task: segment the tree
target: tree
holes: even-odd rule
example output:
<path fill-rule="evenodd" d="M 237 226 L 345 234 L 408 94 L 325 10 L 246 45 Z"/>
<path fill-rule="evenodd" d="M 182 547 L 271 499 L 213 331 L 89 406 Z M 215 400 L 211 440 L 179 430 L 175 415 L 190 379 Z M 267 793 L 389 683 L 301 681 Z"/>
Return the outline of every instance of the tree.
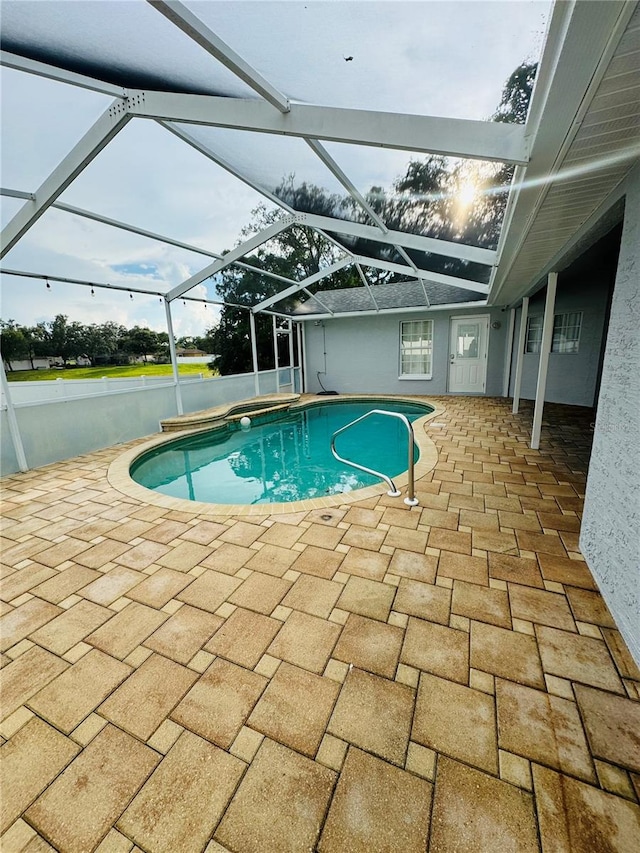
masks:
<path fill-rule="evenodd" d="M 158 348 L 158 334 L 154 331 L 146 327 L 135 326 L 124 334 L 121 343 L 122 349 L 126 352 L 136 356 L 142 356 L 145 363 L 147 362 L 147 355 L 156 352 Z"/>
<path fill-rule="evenodd" d="M 212 352 L 218 356 L 214 367 L 223 375 L 252 371 L 252 365 L 248 307 L 276 294 L 283 288 L 282 282 L 256 272 L 231 265 L 222 272 L 216 284 L 217 293 L 227 304 L 222 309 L 219 323 L 207 332 Z M 311 229 L 297 225 L 282 232 L 266 244 L 260 247 L 252 258 L 252 265 L 295 280 L 302 280 L 346 256 L 336 245 Z M 288 178 L 276 192 L 280 197 L 285 196 L 288 203 L 299 208 L 308 209 L 315 198 L 325 213 L 337 203 L 336 198 L 324 196 L 319 188 L 303 184 L 296 188 L 292 178 Z M 271 316 L 258 314 L 256 318 L 256 334 L 259 365 L 261 369 L 273 368 L 274 364 Z M 267 209 L 263 203 L 252 211 L 253 220 L 243 230 L 241 236 L 242 241 L 280 219 L 281 211 Z M 353 268 L 335 272 L 326 282 L 330 282 L 332 287 L 345 287 L 360 282 Z M 282 305 L 291 305 L 300 298 L 296 297 Z"/>
<path fill-rule="evenodd" d="M 4 321 L 0 319 L 0 346 L 3 360 L 9 371 L 13 371 L 12 361 L 28 357 L 28 346 L 22 330 L 13 320 Z"/>

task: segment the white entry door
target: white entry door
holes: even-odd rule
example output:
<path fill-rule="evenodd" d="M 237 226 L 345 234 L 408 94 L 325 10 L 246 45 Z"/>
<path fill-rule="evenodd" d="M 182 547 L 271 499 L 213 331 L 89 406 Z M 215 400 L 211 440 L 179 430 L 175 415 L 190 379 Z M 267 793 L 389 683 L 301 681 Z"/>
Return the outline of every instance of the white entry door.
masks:
<path fill-rule="evenodd" d="M 463 392 L 483 394 L 485 390 L 487 362 L 487 352 L 489 325 L 489 316 L 471 316 L 451 318 L 450 344 L 449 393 Z"/>

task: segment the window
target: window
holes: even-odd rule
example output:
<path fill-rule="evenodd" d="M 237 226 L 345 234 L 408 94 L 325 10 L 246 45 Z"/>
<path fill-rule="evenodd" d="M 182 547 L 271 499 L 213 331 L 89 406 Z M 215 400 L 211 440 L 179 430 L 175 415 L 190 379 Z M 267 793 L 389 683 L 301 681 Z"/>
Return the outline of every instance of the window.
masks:
<path fill-rule="evenodd" d="M 541 347 L 543 323 L 543 316 L 530 316 L 527 320 L 527 329 L 525 347 L 525 353 L 539 353 Z"/>
<path fill-rule="evenodd" d="M 554 318 L 554 323 L 552 345 L 552 352 L 565 353 L 573 353 L 578 352 L 578 347 L 581 329 L 582 312 L 557 315 Z"/>
<path fill-rule="evenodd" d="M 558 353 L 573 353 L 578 352 L 582 318 L 582 312 L 559 314 L 554 316 L 554 320 L 551 352 Z M 525 347 L 525 353 L 539 353 L 541 348 L 543 323 L 543 316 L 530 316 L 527 321 L 527 329 Z"/>
<path fill-rule="evenodd" d="M 432 370 L 432 353 L 433 321 L 429 320 L 403 321 L 400 325 L 400 373 L 402 378 L 417 378 L 426 379 L 431 378 Z"/>

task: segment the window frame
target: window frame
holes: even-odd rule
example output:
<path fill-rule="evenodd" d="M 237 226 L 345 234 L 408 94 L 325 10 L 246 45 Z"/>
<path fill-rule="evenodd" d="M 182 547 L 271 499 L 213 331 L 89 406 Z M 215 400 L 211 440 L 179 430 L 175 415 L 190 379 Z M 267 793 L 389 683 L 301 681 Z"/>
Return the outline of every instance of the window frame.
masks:
<path fill-rule="evenodd" d="M 433 375 L 433 347 L 434 325 L 433 319 L 414 319 L 412 320 L 401 320 L 399 324 L 399 380 L 431 380 Z M 405 359 L 409 357 L 405 349 L 405 332 L 404 327 L 410 324 L 424 324 L 428 324 L 428 339 L 423 332 L 419 340 L 428 340 L 428 347 L 420 346 L 420 351 L 411 353 L 414 359 L 428 357 L 428 373 L 414 373 L 404 372 Z"/>
<path fill-rule="evenodd" d="M 583 311 L 565 311 L 554 315 L 551 346 L 550 352 L 556 354 L 578 354 L 582 329 Z M 540 354 L 541 349 L 544 314 L 534 314 L 527 317 L 527 323 L 524 347 L 524 354 Z M 568 329 L 575 329 L 575 336 L 567 340 L 560 341 L 558 337 L 562 331 Z M 571 325 L 563 322 L 565 318 L 578 318 Z M 560 344 L 573 344 L 572 348 L 561 348 Z"/>
<path fill-rule="evenodd" d="M 551 352 L 562 354 L 574 354 L 579 352 L 579 347 L 582 328 L 583 311 L 576 311 L 574 312 L 565 312 L 561 314 L 554 315 L 554 321 L 552 339 Z M 555 338 L 559 334 L 567 329 L 575 329 L 576 333 L 575 337 L 560 341 Z M 564 318 L 578 318 L 570 325 L 557 323 Z M 561 348 L 559 344 L 574 344 L 575 346 L 571 348 Z"/>

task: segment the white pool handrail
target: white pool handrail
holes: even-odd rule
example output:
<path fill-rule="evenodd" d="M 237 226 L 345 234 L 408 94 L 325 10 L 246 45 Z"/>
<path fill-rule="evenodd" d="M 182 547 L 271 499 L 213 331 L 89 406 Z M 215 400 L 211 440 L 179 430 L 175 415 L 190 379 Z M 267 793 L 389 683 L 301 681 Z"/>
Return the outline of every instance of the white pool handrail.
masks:
<path fill-rule="evenodd" d="M 415 496 L 414 479 L 414 432 L 411 424 L 404 414 L 377 409 L 373 409 L 344 426 L 334 432 L 331 438 L 331 452 L 338 461 L 380 478 L 389 486 L 388 495 L 392 497 L 399 497 L 401 494 L 392 479 L 383 473 L 374 470 L 342 457 L 336 452 L 335 441 L 338 435 L 371 415 L 378 414 L 399 418 L 405 424 L 408 434 L 408 485 L 407 496 L 403 502 L 409 506 L 414 506 L 418 504 L 418 500 Z"/>

